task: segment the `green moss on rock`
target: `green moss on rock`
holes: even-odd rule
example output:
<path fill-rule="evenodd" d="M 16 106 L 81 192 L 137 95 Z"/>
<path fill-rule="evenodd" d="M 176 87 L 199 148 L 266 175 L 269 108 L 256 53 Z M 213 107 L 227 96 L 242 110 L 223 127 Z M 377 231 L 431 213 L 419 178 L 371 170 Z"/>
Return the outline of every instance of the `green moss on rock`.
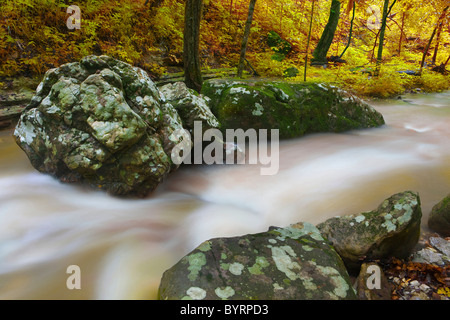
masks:
<path fill-rule="evenodd" d="M 314 83 L 294 83 L 279 81 L 245 80 L 216 79 L 205 81 L 201 93 L 210 98 L 210 108 L 221 124 L 223 130 L 228 129 L 280 129 L 280 138 L 292 138 L 311 133 L 324 132 L 342 132 L 355 129 L 378 127 L 384 124 L 383 116 L 360 99 L 334 86 Z"/>
<path fill-rule="evenodd" d="M 179 141 L 170 136 L 175 132 L 183 129 L 182 121 L 173 106 L 163 100 L 155 85 L 143 70 L 107 56 L 86 56 L 79 62 L 69 63 L 47 71 L 30 103 L 22 114 L 14 133 L 17 144 L 25 151 L 35 169 L 54 176 L 65 182 L 78 182 L 119 195 L 133 195 L 144 196 L 156 188 L 166 175 L 178 167 L 170 159 L 170 152 Z"/>
<path fill-rule="evenodd" d="M 428 221 L 428 226 L 433 230 L 437 232 L 446 237 L 450 236 L 450 194 L 445 197 L 438 203 L 434 205 L 429 216 Z"/>

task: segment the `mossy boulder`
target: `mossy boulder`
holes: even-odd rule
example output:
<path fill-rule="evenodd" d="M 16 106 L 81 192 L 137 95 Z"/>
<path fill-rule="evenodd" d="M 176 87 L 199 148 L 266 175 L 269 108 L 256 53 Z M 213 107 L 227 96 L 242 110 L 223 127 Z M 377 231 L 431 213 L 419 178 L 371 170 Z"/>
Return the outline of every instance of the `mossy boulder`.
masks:
<path fill-rule="evenodd" d="M 202 94 L 211 99 L 210 104 L 211 110 L 218 119 L 223 130 L 228 129 L 279 129 L 280 138 L 290 138 L 299 137 L 309 133 L 328 132 L 342 132 L 355 129 L 378 127 L 385 123 L 382 115 L 372 107 L 355 96 L 339 88 L 329 85 L 313 83 L 295 83 L 279 81 L 214 79 L 205 81 L 202 88 Z"/>
<path fill-rule="evenodd" d="M 355 299 L 356 296 L 341 258 L 329 244 L 324 240 L 317 228 L 308 223 L 299 223 L 285 228 L 271 228 L 266 232 L 228 238 L 217 238 L 206 241 L 184 257 L 177 263 L 163 274 L 159 289 L 160 299 L 193 299 L 197 300 L 204 299 L 210 300 L 227 299 L 231 300 L 318 299 Z"/>
<path fill-rule="evenodd" d="M 450 193 L 438 203 L 434 205 L 429 216 L 428 221 L 428 225 L 432 230 L 437 232 L 442 235 L 447 237 L 450 236 Z"/>
<path fill-rule="evenodd" d="M 388 259 L 392 257 L 405 258 L 409 256 L 419 240 L 421 219 L 422 215 L 419 195 L 410 191 L 406 191 L 394 195 L 383 201 L 377 209 L 369 212 L 332 218 L 316 226 L 339 254 L 350 272 L 358 272 L 362 262 L 367 261 Z"/>
<path fill-rule="evenodd" d="M 175 132 L 183 129 L 182 121 L 173 106 L 165 102 L 155 85 L 143 70 L 106 56 L 87 56 L 79 62 L 69 63 L 47 71 L 34 96 L 18 122 L 14 134 L 17 143 L 25 152 L 36 169 L 68 182 L 78 182 L 119 195 L 133 195 L 144 196 L 157 187 L 166 175 L 178 167 L 171 161 L 171 150 L 179 142 Z"/>
<path fill-rule="evenodd" d="M 212 128 L 219 128 L 220 124 L 216 118 L 212 113 L 208 106 L 209 98 L 199 94 L 194 90 L 187 87 L 184 82 L 176 82 L 172 84 L 167 84 L 159 88 L 166 101 L 170 103 L 177 111 L 181 118 L 183 123 L 183 127 L 192 133 L 194 128 L 194 121 L 202 121 L 202 128 L 204 131 Z"/>

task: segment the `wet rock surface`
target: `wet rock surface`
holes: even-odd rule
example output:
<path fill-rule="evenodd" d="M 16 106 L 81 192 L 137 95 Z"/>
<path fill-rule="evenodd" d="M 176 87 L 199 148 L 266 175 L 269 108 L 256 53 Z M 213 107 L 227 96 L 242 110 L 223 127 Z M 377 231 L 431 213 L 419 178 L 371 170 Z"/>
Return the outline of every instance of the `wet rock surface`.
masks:
<path fill-rule="evenodd" d="M 315 227 L 307 223 L 298 223 L 285 228 L 272 227 L 266 232 L 238 237 L 212 239 L 203 243 L 163 274 L 159 291 L 160 299 L 328 299 L 393 300 L 450 300 L 450 260 L 448 256 L 450 249 L 450 238 L 446 238 L 420 230 L 421 209 L 419 195 L 408 190 L 391 196 L 372 212 L 340 217 L 340 221 Z M 354 223 L 363 223 L 364 227 L 376 232 L 369 237 L 367 231 L 363 232 Z M 422 252 L 432 252 L 440 259 L 431 259 Z M 341 227 L 342 234 L 330 243 L 330 235 L 338 234 Z M 346 250 L 355 255 L 344 264 L 349 255 Z M 363 245 L 355 246 L 358 241 Z"/>
<path fill-rule="evenodd" d="M 344 261 L 348 269 L 354 272 L 358 272 L 362 261 L 367 260 L 387 259 L 391 257 L 405 258 L 409 256 L 419 239 L 420 233 L 420 226 L 422 214 L 420 204 L 420 199 L 418 194 L 408 191 L 396 194 L 385 200 L 382 203 L 376 210 L 363 213 L 332 218 L 322 223 L 317 226 L 324 236 L 333 245 Z"/>
<path fill-rule="evenodd" d="M 238 237 L 212 239 L 203 243 L 163 274 L 159 290 L 160 299 L 213 299 L 243 299 L 247 300 L 276 299 L 356 299 L 355 293 L 351 286 L 349 277 L 342 261 L 332 247 L 328 245 L 319 232 L 313 225 L 306 223 L 300 223 L 284 228 L 271 228 L 266 232 Z"/>
<path fill-rule="evenodd" d="M 30 103 L 22 114 L 14 133 L 16 141 L 25 152 L 36 169 L 68 182 L 79 182 L 96 188 L 105 190 L 115 195 L 134 195 L 143 196 L 155 189 L 168 173 L 177 168 L 171 161 L 170 152 L 178 140 L 174 132 L 183 129 L 182 121 L 173 106 L 162 99 L 155 85 L 143 70 L 106 56 L 88 56 L 77 62 L 63 65 L 46 73 Z"/>
<path fill-rule="evenodd" d="M 203 82 L 202 94 L 211 99 L 210 108 L 221 124 L 223 129 L 279 129 L 279 138 L 290 138 L 299 137 L 310 133 L 325 132 L 342 132 L 355 129 L 378 127 L 385 123 L 382 115 L 369 105 L 351 94 L 339 88 L 330 85 L 313 83 L 294 83 L 265 80 L 238 80 L 214 79 Z"/>
<path fill-rule="evenodd" d="M 450 236 L 450 195 L 448 195 L 433 207 L 428 220 L 428 226 L 433 230 L 446 237 Z"/>

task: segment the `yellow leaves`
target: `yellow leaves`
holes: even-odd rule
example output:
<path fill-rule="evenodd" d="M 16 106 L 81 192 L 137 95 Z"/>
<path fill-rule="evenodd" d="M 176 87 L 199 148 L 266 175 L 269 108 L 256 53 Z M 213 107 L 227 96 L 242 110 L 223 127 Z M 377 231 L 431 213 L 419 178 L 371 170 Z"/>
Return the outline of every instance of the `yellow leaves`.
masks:
<path fill-rule="evenodd" d="M 450 298 L 450 288 L 448 287 L 442 287 L 437 290 L 437 294 L 446 296 L 446 297 Z"/>
<path fill-rule="evenodd" d="M 420 86 L 424 91 L 431 92 L 436 92 L 444 90 L 447 90 L 450 86 L 450 78 L 439 73 L 435 72 L 431 72 L 425 71 L 421 76 L 417 78 L 418 86 Z"/>

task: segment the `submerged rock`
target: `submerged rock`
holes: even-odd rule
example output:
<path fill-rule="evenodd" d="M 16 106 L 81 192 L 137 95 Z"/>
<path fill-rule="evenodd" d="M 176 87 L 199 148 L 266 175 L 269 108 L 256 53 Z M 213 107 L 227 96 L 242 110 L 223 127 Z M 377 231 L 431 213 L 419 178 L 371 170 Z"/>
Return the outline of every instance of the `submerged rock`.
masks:
<path fill-rule="evenodd" d="M 444 236 L 450 236 L 450 195 L 448 195 L 433 207 L 428 220 L 428 226 L 433 230 Z"/>
<path fill-rule="evenodd" d="M 153 82 L 143 70 L 106 56 L 87 56 L 79 62 L 69 63 L 48 71 L 39 85 L 34 96 L 19 120 L 14 133 L 16 141 L 25 152 L 36 169 L 42 172 L 51 174 L 63 181 L 80 182 L 119 195 L 132 194 L 142 196 L 153 190 L 164 178 L 168 173 L 177 168 L 171 161 L 170 152 L 179 139 L 172 133 L 183 129 L 181 119 L 173 106 L 165 102 Z"/>
<path fill-rule="evenodd" d="M 266 232 L 228 238 L 218 238 L 206 241 L 183 258 L 163 274 L 159 289 L 160 299 L 209 299 L 213 300 L 220 299 L 269 299 L 355 299 L 356 295 L 352 288 L 348 274 L 341 259 L 332 247 L 325 241 L 316 227 L 307 223 L 300 223 L 284 228 L 271 228 Z"/>
<path fill-rule="evenodd" d="M 403 258 L 408 257 L 419 240 L 420 234 L 420 225 L 422 216 L 419 196 L 412 192 L 408 191 L 396 194 L 385 200 L 376 210 L 353 215 L 331 218 L 320 224 L 317 227 L 333 246 L 342 258 L 350 272 L 358 272 L 361 264 L 365 260 L 369 260 L 388 259 L 392 257 Z"/>
<path fill-rule="evenodd" d="M 210 106 L 212 112 L 216 115 L 223 129 L 279 129 L 280 138 L 292 138 L 311 133 L 324 132 L 343 132 L 348 130 L 377 127 L 385 123 L 382 115 L 372 107 L 355 96 L 339 88 L 330 85 L 313 83 L 295 83 L 254 80 L 231 80 L 216 79 L 205 81 L 202 88 L 202 93 L 211 99 Z"/>

